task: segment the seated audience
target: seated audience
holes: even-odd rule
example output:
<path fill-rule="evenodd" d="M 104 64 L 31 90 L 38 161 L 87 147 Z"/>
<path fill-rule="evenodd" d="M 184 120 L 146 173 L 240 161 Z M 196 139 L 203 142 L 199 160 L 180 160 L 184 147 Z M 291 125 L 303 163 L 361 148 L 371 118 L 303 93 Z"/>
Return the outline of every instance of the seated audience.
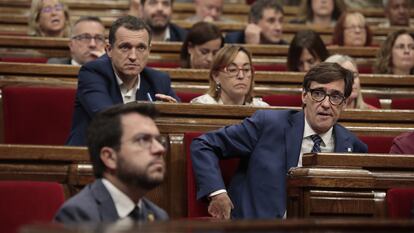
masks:
<path fill-rule="evenodd" d="M 233 20 L 228 19 L 222 16 L 224 1 L 225 0 L 194 0 L 195 11 L 195 15 L 187 19 L 187 21 L 194 22 L 204 21 L 209 22 L 233 22 Z"/>
<path fill-rule="evenodd" d="M 302 153 L 333 152 L 344 152 L 367 153 L 367 146 L 345 128 L 337 123 L 338 118 L 345 107 L 345 103 L 352 91 L 353 77 L 352 72 L 334 63 L 323 62 L 311 69 L 304 77 L 302 97 L 303 110 L 258 110 L 253 116 L 246 119 L 239 124 L 228 126 L 205 134 L 193 140 L 191 146 L 191 157 L 196 179 L 198 200 L 206 198 L 209 202 L 208 211 L 214 218 L 227 219 L 270 219 L 283 218 L 286 212 L 286 179 L 289 169 L 293 167 L 302 166 Z M 227 159 L 233 157 L 240 158 L 240 164 L 227 190 L 222 179 L 219 166 L 219 159 Z"/>
<path fill-rule="evenodd" d="M 374 68 L 375 72 L 381 74 L 390 74 L 407 75 L 414 74 L 414 36 L 407 31 L 403 29 L 392 32 L 388 37 L 382 45 L 378 52 L 377 59 Z"/>
<path fill-rule="evenodd" d="M 184 68 L 205 69 L 209 69 L 213 60 L 214 56 L 221 47 L 223 47 L 224 41 L 221 31 L 216 25 L 206 22 L 198 22 L 192 26 L 188 33 L 186 38 L 182 45 L 180 57 L 181 63 L 181 67 Z"/>
<path fill-rule="evenodd" d="M 310 70 L 314 66 L 325 60 L 329 55 L 329 53 L 324 43 L 320 37 L 319 34 L 314 31 L 310 30 L 303 30 L 296 33 L 290 44 L 288 52 L 287 63 L 287 67 L 289 71 L 295 71 L 306 72 Z"/>
<path fill-rule="evenodd" d="M 393 141 L 392 145 L 390 149 L 390 153 L 395 154 L 414 154 L 414 132 L 406 132 L 394 138 Z"/>
<path fill-rule="evenodd" d="M 115 104 L 133 102 L 137 100 L 153 101 L 156 99 L 167 102 L 177 102 L 179 99 L 171 87 L 171 81 L 168 74 L 149 68 L 145 67 L 150 53 L 151 37 L 152 31 L 144 21 L 135 17 L 129 15 L 117 19 L 112 25 L 109 34 L 109 42 L 106 54 L 99 58 L 82 66 L 79 72 L 78 81 L 71 132 L 66 143 L 68 145 L 81 146 L 86 144 L 86 129 L 95 114 Z"/>
<path fill-rule="evenodd" d="M 410 26 L 410 11 L 409 4 L 410 4 L 408 0 L 383 0 L 384 13 L 388 21 L 378 26 L 385 27 L 389 27 L 396 26 L 405 27 Z"/>
<path fill-rule="evenodd" d="M 173 0 L 141 0 L 141 15 L 144 21 L 148 24 L 152 31 L 152 41 L 184 41 L 187 33 L 184 29 L 181 28 L 177 25 L 171 22 Z"/>
<path fill-rule="evenodd" d="M 55 216 L 56 221 L 68 224 L 114 222 L 118 220 L 148 222 L 158 220 L 167 220 L 168 216 L 166 212 L 144 197 L 147 192 L 155 188 L 163 182 L 166 173 L 165 158 L 167 147 L 168 139 L 161 135 L 154 121 L 157 112 L 154 106 L 134 103 L 126 105 L 117 105 L 98 114 L 92 121 L 88 130 L 88 148 L 96 180 L 85 187 L 77 194 L 65 202 Z"/>
<path fill-rule="evenodd" d="M 52 58 L 48 59 L 47 63 L 54 64 L 61 64 L 82 65 L 88 62 L 96 59 L 101 56 L 105 53 L 105 28 L 102 22 L 98 17 L 90 16 L 85 16 L 87 17 L 82 17 L 76 21 L 72 28 L 70 41 L 68 45 L 70 50 L 71 57 L 65 58 Z"/>
<path fill-rule="evenodd" d="M 361 46 L 359 47 L 368 46 L 372 46 L 372 33 L 369 27 L 366 22 L 365 17 L 361 13 L 352 11 L 347 11 L 342 14 L 337 23 L 334 29 L 333 38 L 332 44 L 342 46 Z"/>
<path fill-rule="evenodd" d="M 304 23 L 308 25 L 313 25 L 321 27 L 321 26 L 326 27 L 333 27 L 343 11 L 345 10 L 345 5 L 342 0 L 303 0 L 298 13 L 298 19 L 292 20 L 291 23 Z"/>
<path fill-rule="evenodd" d="M 344 68 L 350 70 L 353 74 L 354 80 L 351 94 L 347 100 L 346 104 L 346 108 L 361 109 L 376 109 L 375 107 L 365 103 L 362 95 L 359 75 L 356 62 L 350 57 L 346 55 L 336 54 L 327 58 L 325 61 L 326 62 L 336 63 L 340 65 Z"/>
<path fill-rule="evenodd" d="M 210 70 L 209 77 L 210 77 L 209 84 L 210 82 L 209 89 L 206 94 L 195 98 L 190 103 L 211 104 L 240 105 L 268 106 L 268 104 L 257 98 L 254 98 L 253 92 L 254 88 L 254 71 L 252 66 L 251 53 L 242 46 L 228 45 L 219 50 L 215 57 Z"/>
<path fill-rule="evenodd" d="M 279 5 L 277 0 L 256 0 L 252 5 L 250 9 L 249 16 L 249 23 L 243 31 L 239 31 L 227 33 L 225 40 L 226 43 L 251 44 L 287 44 L 287 42 L 282 39 L 283 25 L 282 26 L 284 13 L 283 8 Z"/>
<path fill-rule="evenodd" d="M 31 36 L 54 37 L 68 37 L 70 33 L 70 22 L 69 11 L 67 7 L 59 0 L 32 0 L 28 24 L 29 28 L 28 34 Z"/>

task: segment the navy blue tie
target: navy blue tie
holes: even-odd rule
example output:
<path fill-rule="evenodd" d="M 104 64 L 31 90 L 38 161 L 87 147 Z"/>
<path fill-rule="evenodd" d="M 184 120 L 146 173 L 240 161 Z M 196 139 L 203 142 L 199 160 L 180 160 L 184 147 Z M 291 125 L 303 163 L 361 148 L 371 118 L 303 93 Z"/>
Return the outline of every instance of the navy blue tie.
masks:
<path fill-rule="evenodd" d="M 315 134 L 310 136 L 311 138 L 314 143 L 313 148 L 312 147 L 311 153 L 316 153 L 321 152 L 321 150 L 320 145 L 322 141 L 321 137 L 317 134 Z"/>
<path fill-rule="evenodd" d="M 132 218 L 133 220 L 138 221 L 138 220 L 142 220 L 142 215 L 138 206 L 134 206 L 136 207 L 130 212 L 128 216 Z"/>

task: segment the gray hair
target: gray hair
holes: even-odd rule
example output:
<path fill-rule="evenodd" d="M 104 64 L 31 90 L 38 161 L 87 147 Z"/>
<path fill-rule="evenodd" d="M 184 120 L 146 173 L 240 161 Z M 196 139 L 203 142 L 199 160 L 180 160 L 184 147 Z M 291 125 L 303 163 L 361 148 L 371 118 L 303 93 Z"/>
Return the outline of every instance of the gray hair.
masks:
<path fill-rule="evenodd" d="M 354 59 L 351 57 L 347 55 L 339 54 L 335 54 L 330 56 L 325 60 L 325 62 L 336 63 L 341 65 L 342 64 L 348 61 L 352 63 L 356 68 L 357 66 L 357 65 Z"/>

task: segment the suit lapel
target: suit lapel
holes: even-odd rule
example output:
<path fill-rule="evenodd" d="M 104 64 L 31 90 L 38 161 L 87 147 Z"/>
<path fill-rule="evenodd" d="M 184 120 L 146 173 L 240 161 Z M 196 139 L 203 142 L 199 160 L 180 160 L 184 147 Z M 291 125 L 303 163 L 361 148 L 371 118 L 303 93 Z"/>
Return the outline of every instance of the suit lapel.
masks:
<path fill-rule="evenodd" d="M 103 184 L 100 178 L 93 183 L 91 191 L 97 202 L 98 207 L 100 215 L 101 218 L 103 222 L 113 222 L 119 219 L 119 217 L 116 208 L 112 199 L 108 191 Z"/>
<path fill-rule="evenodd" d="M 290 126 L 286 128 L 285 129 L 286 150 L 287 154 L 287 170 L 288 168 L 297 166 L 302 143 L 302 139 L 304 127 L 304 115 L 303 111 L 298 112 L 292 115 L 291 116 L 289 120 Z"/>
<path fill-rule="evenodd" d="M 155 101 L 155 93 L 152 92 L 150 87 L 150 83 L 148 82 L 148 78 L 150 77 L 147 77 L 145 67 L 144 69 L 140 74 L 140 85 L 139 89 L 136 94 L 136 100 L 149 100 L 147 93 L 149 93 L 150 94 L 152 99 Z"/>
<path fill-rule="evenodd" d="M 334 127 L 335 145 L 334 153 L 335 152 L 352 152 L 353 150 L 352 146 L 350 143 L 349 139 L 349 135 L 340 127 L 336 124 L 335 123 Z"/>

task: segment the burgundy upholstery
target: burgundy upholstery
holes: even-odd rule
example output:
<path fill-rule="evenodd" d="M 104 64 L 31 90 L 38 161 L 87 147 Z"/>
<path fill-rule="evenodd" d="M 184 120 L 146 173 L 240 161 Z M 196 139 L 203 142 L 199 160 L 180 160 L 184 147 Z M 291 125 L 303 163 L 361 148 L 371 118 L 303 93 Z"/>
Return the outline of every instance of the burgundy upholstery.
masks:
<path fill-rule="evenodd" d="M 394 109 L 409 109 L 413 110 L 414 108 L 414 98 L 393 98 L 391 104 L 391 108 Z"/>
<path fill-rule="evenodd" d="M 180 64 L 176 62 L 148 62 L 147 65 L 148 67 L 157 68 L 179 68 L 180 66 Z"/>
<path fill-rule="evenodd" d="M 414 200 L 414 188 L 392 188 L 387 191 L 386 202 L 387 200 L 387 207 L 388 217 L 395 219 L 398 218 L 408 218 L 413 217 L 412 215 Z"/>
<path fill-rule="evenodd" d="M 32 63 L 47 63 L 48 58 L 36 57 L 2 57 L 0 60 L 2 62 L 15 62 Z"/>
<path fill-rule="evenodd" d="M 192 165 L 190 153 L 190 146 L 193 139 L 201 135 L 201 132 L 189 132 L 184 134 L 184 140 L 186 151 L 186 159 L 187 163 L 186 167 L 187 175 L 187 216 L 190 218 L 198 218 L 209 217 L 207 210 L 207 201 L 197 200 L 196 195 L 196 184 Z M 220 167 L 223 179 L 227 187 L 232 177 L 237 169 L 239 162 L 238 157 L 233 159 L 221 160 L 220 163 Z"/>
<path fill-rule="evenodd" d="M 394 137 L 390 136 L 359 136 L 360 141 L 361 140 L 368 145 L 368 153 L 384 153 L 388 154 L 390 150 L 392 143 Z"/>
<path fill-rule="evenodd" d="M 287 71 L 287 68 L 285 64 L 274 64 L 270 65 L 260 64 L 253 64 L 255 71 Z"/>
<path fill-rule="evenodd" d="M 5 143 L 22 144 L 64 145 L 70 130 L 76 89 L 70 88 L 25 87 L 9 86 L 2 89 L 3 100 L 4 122 L 4 127 L 5 133 L 4 137 Z"/>
<path fill-rule="evenodd" d="M 362 74 L 371 74 L 372 72 L 372 66 L 365 65 L 364 67 L 364 65 L 360 65 L 359 67 L 358 65 L 358 72 Z"/>
<path fill-rule="evenodd" d="M 19 181 L 0 181 L 0 228 L 2 232 L 13 233 L 18 232 L 18 228 L 23 225 L 38 222 L 48 222 L 52 221 L 55 214 L 58 209 L 63 203 L 65 199 L 62 185 L 57 183 L 51 182 Z"/>
<path fill-rule="evenodd" d="M 177 95 L 180 99 L 182 103 L 190 103 L 190 101 L 194 98 L 199 97 L 197 96 L 203 95 L 199 93 L 183 92 L 176 92 Z"/>
<path fill-rule="evenodd" d="M 381 109 L 381 105 L 380 100 L 376 97 L 364 97 L 363 100 L 364 98 L 364 102 L 366 102 L 366 103 L 371 105 L 379 109 Z"/>
<path fill-rule="evenodd" d="M 276 95 L 271 95 L 263 96 L 263 101 L 267 102 L 269 105 L 274 106 L 286 106 L 301 107 L 302 103 L 301 95 L 275 94 Z"/>

